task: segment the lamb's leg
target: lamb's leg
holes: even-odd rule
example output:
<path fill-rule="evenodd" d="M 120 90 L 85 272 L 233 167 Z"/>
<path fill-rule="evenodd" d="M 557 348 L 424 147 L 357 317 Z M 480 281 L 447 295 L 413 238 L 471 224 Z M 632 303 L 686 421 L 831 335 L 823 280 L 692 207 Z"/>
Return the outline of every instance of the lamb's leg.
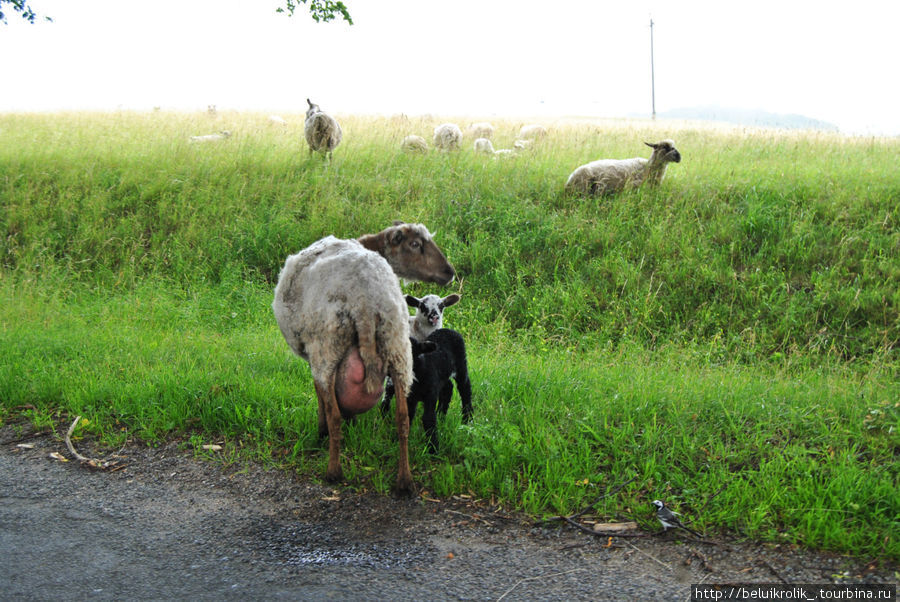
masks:
<path fill-rule="evenodd" d="M 428 440 L 427 445 L 429 452 L 436 453 L 438 445 L 438 441 L 436 429 L 436 412 L 437 398 L 431 392 L 423 401 L 423 412 L 422 423 Z"/>
<path fill-rule="evenodd" d="M 450 380 L 447 380 L 442 386 L 438 396 L 439 402 L 437 408 L 437 412 L 444 416 L 445 416 L 448 410 L 452 397 L 453 386 Z"/>
<path fill-rule="evenodd" d="M 342 419 L 335 394 L 335 372 L 329 376 L 329 387 L 322 387 L 316 382 L 315 386 L 319 403 L 324 406 L 324 412 L 326 417 L 329 440 L 329 459 L 326 474 L 326 480 L 334 482 L 342 480 L 342 470 L 340 464 L 340 451 L 342 436 Z"/>
<path fill-rule="evenodd" d="M 473 412 L 471 383 L 467 373 L 462 375 L 457 375 L 456 384 L 458 392 L 460 396 L 462 408 L 462 419 L 463 423 L 468 423 L 470 420 Z"/>
<path fill-rule="evenodd" d="M 408 440 L 410 427 L 406 394 L 402 386 L 395 389 L 396 400 L 396 421 L 398 430 L 399 448 L 398 473 L 396 484 L 396 493 L 404 495 L 412 495 L 414 491 L 414 484 L 409 463 L 408 446 Z M 392 373 L 391 376 L 393 381 L 397 382 L 396 374 Z"/>

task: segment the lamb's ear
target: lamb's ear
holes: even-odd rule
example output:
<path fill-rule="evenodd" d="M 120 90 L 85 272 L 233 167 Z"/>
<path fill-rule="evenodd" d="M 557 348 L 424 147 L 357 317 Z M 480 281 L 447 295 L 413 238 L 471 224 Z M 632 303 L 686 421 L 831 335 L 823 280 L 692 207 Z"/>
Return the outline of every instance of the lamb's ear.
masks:
<path fill-rule="evenodd" d="M 405 297 L 406 302 L 409 307 L 417 308 L 421 307 L 421 300 L 411 295 L 407 294 Z"/>
<path fill-rule="evenodd" d="M 312 108 L 313 104 L 309 98 L 307 98 L 307 101 L 310 108 Z"/>
<path fill-rule="evenodd" d="M 445 308 L 453 305 L 460 301 L 461 298 L 459 294 L 454 293 L 443 298 L 441 304 Z"/>
<path fill-rule="evenodd" d="M 404 240 L 405 236 L 405 232 L 404 228 L 400 227 L 395 227 L 390 234 L 390 238 L 389 240 L 390 244 L 395 246 L 400 244 Z"/>
<path fill-rule="evenodd" d="M 394 226 L 398 226 L 403 225 L 406 223 L 401 220 L 393 220 L 392 225 Z"/>
<path fill-rule="evenodd" d="M 650 143 L 645 141 L 645 144 L 650 147 L 654 149 L 658 148 L 658 144 Z"/>
<path fill-rule="evenodd" d="M 435 342 L 426 340 L 426 341 L 420 344 L 420 353 L 430 353 L 435 351 L 439 348 Z"/>

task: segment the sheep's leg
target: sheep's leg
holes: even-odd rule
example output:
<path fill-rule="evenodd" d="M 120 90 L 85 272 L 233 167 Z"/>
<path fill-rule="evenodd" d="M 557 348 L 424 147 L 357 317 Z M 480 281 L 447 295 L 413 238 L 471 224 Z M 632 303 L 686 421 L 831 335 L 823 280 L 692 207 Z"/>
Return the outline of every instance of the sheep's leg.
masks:
<path fill-rule="evenodd" d="M 447 380 L 442 386 L 438 396 L 439 402 L 437 408 L 437 412 L 444 416 L 445 416 L 448 410 L 452 397 L 453 386 L 450 380 Z"/>
<path fill-rule="evenodd" d="M 340 450 L 342 438 L 342 419 L 335 394 L 335 377 L 336 373 L 332 373 L 329 378 L 329 387 L 321 387 L 317 381 L 315 386 L 319 402 L 324 408 L 329 439 L 329 459 L 326 474 L 326 480 L 334 482 L 342 479 L 342 470 L 340 464 Z"/>
<path fill-rule="evenodd" d="M 456 379 L 457 390 L 460 396 L 462 408 L 462 419 L 463 423 L 467 423 L 470 421 L 473 411 L 471 382 L 467 374 L 466 374 Z"/>
<path fill-rule="evenodd" d="M 410 495 L 414 493 L 414 484 L 409 463 L 408 444 L 410 425 L 406 393 L 402 387 L 396 387 L 395 393 L 396 397 L 396 420 L 398 431 L 399 449 L 398 472 L 396 484 L 397 494 Z M 392 380 L 397 382 L 396 375 L 391 373 Z"/>
<path fill-rule="evenodd" d="M 328 428 L 326 416 L 325 407 L 322 396 L 318 395 L 318 387 L 317 389 L 318 411 L 318 433 L 320 438 L 328 437 Z"/>
<path fill-rule="evenodd" d="M 437 400 L 435 396 L 429 395 L 423 402 L 424 407 L 422 421 L 426 436 L 428 440 L 427 445 L 429 452 L 436 453 L 438 445 L 438 441 L 436 429 L 436 410 Z"/>

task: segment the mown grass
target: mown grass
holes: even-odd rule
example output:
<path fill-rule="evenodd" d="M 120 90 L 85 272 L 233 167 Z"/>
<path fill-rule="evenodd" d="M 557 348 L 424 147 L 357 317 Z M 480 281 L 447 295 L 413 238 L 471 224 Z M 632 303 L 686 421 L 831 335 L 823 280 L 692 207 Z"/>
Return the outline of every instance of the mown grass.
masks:
<path fill-rule="evenodd" d="M 433 121 L 344 117 L 345 140 L 330 166 L 307 156 L 299 125 L 277 130 L 260 115 L 125 114 L 0 115 L 0 324 L 0 403 L 5 420 L 24 414 L 44 425 L 82 413 L 91 422 L 84 428 L 109 444 L 180 436 L 193 443 L 225 440 L 229 454 L 252 457 L 319 477 L 328 457 L 316 435 L 314 393 L 306 364 L 290 355 L 270 313 L 271 291 L 284 257 L 326 234 L 350 237 L 380 229 L 396 218 L 427 223 L 459 273 L 463 302 L 447 310 L 446 323 L 467 336 L 477 419 L 463 427 L 456 406 L 440 428 L 441 454 L 426 454 L 420 424 L 413 425 L 413 474 L 432 496 L 468 493 L 537 515 L 572 512 L 630 477 L 635 481 L 596 507 L 597 517 L 636 519 L 654 529 L 650 500 L 661 496 L 705 529 L 890 559 L 900 559 L 898 473 L 900 415 L 897 342 L 900 337 L 900 258 L 898 141 L 760 132 L 661 129 L 661 124 L 554 123 L 549 138 L 531 152 L 504 162 L 472 154 L 407 156 L 396 150 L 403 135 L 430 132 Z M 561 186 L 572 167 L 596 157 L 643 155 L 641 140 L 674 137 L 684 156 L 659 190 L 640 190 L 605 199 L 567 198 Z M 346 427 L 344 466 L 349 485 L 386 491 L 393 480 L 397 454 L 392 423 L 371 412 Z M 224 129 L 235 134 L 222 144 L 190 145 L 187 136 Z M 519 123 L 499 123 L 495 147 L 510 147 Z M 405 288 L 412 293 L 440 292 L 419 283 Z"/>

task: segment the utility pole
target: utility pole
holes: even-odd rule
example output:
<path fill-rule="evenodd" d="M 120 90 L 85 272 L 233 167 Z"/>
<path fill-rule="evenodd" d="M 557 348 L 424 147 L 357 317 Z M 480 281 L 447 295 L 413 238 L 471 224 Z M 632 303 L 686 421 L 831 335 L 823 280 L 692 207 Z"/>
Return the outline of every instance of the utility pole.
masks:
<path fill-rule="evenodd" d="M 651 16 L 650 23 L 650 34 L 651 66 L 651 90 L 652 112 L 652 118 L 654 121 L 656 117 L 655 102 L 655 79 L 654 58 L 653 35 L 653 29 L 654 23 Z"/>

